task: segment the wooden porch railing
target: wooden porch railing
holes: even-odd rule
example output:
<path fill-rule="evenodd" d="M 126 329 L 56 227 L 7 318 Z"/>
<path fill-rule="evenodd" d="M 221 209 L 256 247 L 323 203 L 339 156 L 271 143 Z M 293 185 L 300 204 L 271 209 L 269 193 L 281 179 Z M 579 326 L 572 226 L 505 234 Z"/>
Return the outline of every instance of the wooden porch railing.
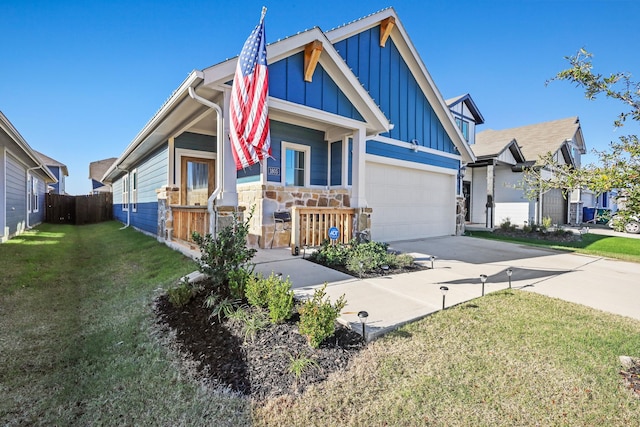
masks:
<path fill-rule="evenodd" d="M 337 227 L 341 233 L 338 242 L 347 244 L 352 238 L 355 213 L 355 209 L 351 208 L 316 207 L 312 208 L 295 206 L 292 208 L 293 212 L 292 217 L 292 244 L 301 247 L 305 245 L 312 247 L 318 246 L 326 239 L 328 239 L 328 230 L 332 227 Z"/>
<path fill-rule="evenodd" d="M 173 220 L 173 238 L 188 242 L 193 243 L 192 234 L 195 230 L 202 235 L 209 233 L 209 214 L 206 207 L 198 206 L 183 206 L 171 205 Z"/>

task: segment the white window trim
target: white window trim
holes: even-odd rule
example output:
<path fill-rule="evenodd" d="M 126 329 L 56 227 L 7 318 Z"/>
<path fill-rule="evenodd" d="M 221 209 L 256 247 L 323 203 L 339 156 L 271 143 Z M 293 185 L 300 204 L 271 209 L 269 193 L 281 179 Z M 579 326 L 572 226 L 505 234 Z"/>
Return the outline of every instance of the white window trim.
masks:
<path fill-rule="evenodd" d="M 127 174 L 123 176 L 122 183 L 122 210 L 124 211 L 128 211 L 129 209 L 129 175 L 127 172 Z"/>
<path fill-rule="evenodd" d="M 33 176 L 31 176 L 32 197 L 33 203 L 31 207 L 31 212 L 36 213 L 40 212 L 39 211 L 39 203 L 38 182 L 38 178 Z"/>
<path fill-rule="evenodd" d="M 131 195 L 130 196 L 130 200 L 132 211 L 133 212 L 137 212 L 137 205 L 138 175 L 138 171 L 139 170 L 135 169 L 130 173 L 130 180 L 132 176 L 133 178 L 132 182 L 131 180 L 130 191 Z"/>
<path fill-rule="evenodd" d="M 281 184 L 286 187 L 286 150 L 290 149 L 298 151 L 301 151 L 305 153 L 304 178 L 304 185 L 301 187 L 311 187 L 310 180 L 311 150 L 310 146 L 282 141 L 281 144 Z"/>
<path fill-rule="evenodd" d="M 212 159 L 216 161 L 217 157 L 216 153 L 212 152 L 195 150 L 178 148 L 179 149 L 175 149 L 175 185 L 179 187 L 181 184 L 181 173 L 182 157 L 189 157 L 207 159 Z M 216 163 L 216 168 L 219 167 Z"/>
<path fill-rule="evenodd" d="M 26 184 L 27 196 L 27 212 L 30 213 L 32 212 L 32 188 L 33 190 L 32 175 L 29 173 L 27 173 L 27 180 Z"/>

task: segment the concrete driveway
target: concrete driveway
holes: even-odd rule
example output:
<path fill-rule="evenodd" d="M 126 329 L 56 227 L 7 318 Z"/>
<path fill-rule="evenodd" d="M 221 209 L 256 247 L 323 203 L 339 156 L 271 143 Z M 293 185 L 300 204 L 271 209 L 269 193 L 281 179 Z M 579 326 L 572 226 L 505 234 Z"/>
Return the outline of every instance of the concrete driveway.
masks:
<path fill-rule="evenodd" d="M 484 294 L 506 288 L 510 285 L 506 271 L 510 266 L 513 270 L 512 287 L 557 298 L 640 320 L 640 264 L 542 249 L 511 243 L 460 236 L 452 236 L 390 243 L 393 249 L 412 254 L 418 262 L 430 267 L 430 256 L 435 255 L 434 268 L 411 273 L 361 280 L 303 260 L 301 256 L 293 257 L 289 250 L 260 251 L 256 257 L 256 270 L 263 273 L 278 272 L 290 277 L 297 295 L 308 296 L 319 286 L 327 282 L 327 295 L 333 300 L 344 294 L 348 300 L 340 321 L 360 331 L 357 311 L 366 310 L 369 314 L 366 330 L 367 337 L 371 339 L 404 324 L 426 316 L 442 308 L 442 296 L 439 286 L 447 286 L 446 306 L 457 304 L 482 296 L 481 273 L 488 276 Z"/>

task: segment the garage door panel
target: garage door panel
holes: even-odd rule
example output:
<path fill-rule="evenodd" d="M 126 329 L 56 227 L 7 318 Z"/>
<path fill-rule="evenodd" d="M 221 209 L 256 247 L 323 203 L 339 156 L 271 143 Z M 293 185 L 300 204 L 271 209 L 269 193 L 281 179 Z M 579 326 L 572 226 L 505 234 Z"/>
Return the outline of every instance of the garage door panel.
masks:
<path fill-rule="evenodd" d="M 389 241 L 448 235 L 452 234 L 455 230 L 455 177 L 451 175 L 368 162 L 366 170 L 366 197 L 368 205 L 373 209 L 371 235 L 374 240 Z"/>

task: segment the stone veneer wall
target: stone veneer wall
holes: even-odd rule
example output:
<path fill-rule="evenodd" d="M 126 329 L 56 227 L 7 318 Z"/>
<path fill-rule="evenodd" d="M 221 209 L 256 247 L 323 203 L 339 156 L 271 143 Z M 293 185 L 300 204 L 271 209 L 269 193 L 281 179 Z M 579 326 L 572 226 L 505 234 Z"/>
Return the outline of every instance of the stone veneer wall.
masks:
<path fill-rule="evenodd" d="M 273 212 L 284 211 L 291 211 L 292 206 L 319 207 L 334 207 L 339 208 L 350 207 L 350 190 L 343 188 L 328 189 L 320 188 L 286 187 L 279 185 L 255 183 L 238 185 L 238 205 L 246 207 L 246 216 L 254 209 L 250 227 L 249 244 L 265 248 L 272 247 L 276 248 L 289 247 L 291 238 L 290 224 L 285 224 L 284 229 L 279 223 L 274 234 L 275 223 L 273 217 Z"/>

